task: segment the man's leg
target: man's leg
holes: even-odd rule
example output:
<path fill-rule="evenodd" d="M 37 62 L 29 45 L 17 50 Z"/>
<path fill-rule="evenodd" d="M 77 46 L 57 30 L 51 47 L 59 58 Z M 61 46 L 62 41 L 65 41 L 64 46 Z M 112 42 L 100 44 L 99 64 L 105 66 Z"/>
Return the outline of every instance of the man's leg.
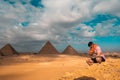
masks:
<path fill-rule="evenodd" d="M 92 59 L 91 61 L 91 58 L 90 58 L 86 60 L 86 63 L 90 66 L 94 63 Z"/>
<path fill-rule="evenodd" d="M 96 57 L 96 59 L 97 63 L 101 63 L 102 62 L 102 58 L 100 57 Z"/>

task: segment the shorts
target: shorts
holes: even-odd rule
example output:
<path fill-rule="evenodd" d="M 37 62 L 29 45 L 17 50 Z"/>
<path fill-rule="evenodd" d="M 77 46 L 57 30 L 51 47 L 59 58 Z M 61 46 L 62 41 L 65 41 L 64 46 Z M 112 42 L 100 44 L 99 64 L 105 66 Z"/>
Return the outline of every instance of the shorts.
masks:
<path fill-rule="evenodd" d="M 97 63 L 96 57 L 92 57 L 91 60 L 95 63 Z M 102 62 L 105 62 L 105 60 L 101 55 Z"/>

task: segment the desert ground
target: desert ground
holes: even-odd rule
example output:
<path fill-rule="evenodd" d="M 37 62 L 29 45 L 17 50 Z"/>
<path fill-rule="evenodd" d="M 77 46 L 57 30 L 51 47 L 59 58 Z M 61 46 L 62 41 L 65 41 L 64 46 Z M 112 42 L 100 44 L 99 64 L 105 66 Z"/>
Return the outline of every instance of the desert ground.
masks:
<path fill-rule="evenodd" d="M 84 56 L 72 55 L 55 54 L 37 55 L 33 54 L 29 55 L 25 54 L 26 55 L 22 55 L 16 56 L 18 55 L 10 56 L 0 56 L 0 80 L 120 80 L 120 66 L 119 61 L 120 63 L 120 57 L 114 56 L 109 56 L 106 58 L 106 62 L 104 62 L 100 64 L 94 64 L 91 66 L 87 65 L 85 60 L 89 57 Z"/>

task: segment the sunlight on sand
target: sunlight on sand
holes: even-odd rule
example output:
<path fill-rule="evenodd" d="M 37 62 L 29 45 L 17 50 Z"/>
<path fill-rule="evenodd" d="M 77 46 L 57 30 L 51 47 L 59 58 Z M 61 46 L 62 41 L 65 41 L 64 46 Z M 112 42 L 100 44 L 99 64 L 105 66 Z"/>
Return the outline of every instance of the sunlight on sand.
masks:
<path fill-rule="evenodd" d="M 81 67 L 81 68 L 76 70 L 73 72 L 69 72 L 68 74 L 68 72 L 59 80 L 116 80 L 120 80 L 120 64 L 118 63 L 120 60 L 120 59 L 116 59 L 108 58 L 107 61 L 101 64 L 95 64 L 91 66 L 87 66 L 87 65 L 83 67 Z M 91 77 L 93 78 L 89 78 L 87 79 L 87 77 Z M 86 76 L 87 76 L 86 79 L 84 79 L 85 77 Z M 84 78 L 81 78 L 82 77 Z"/>
<path fill-rule="evenodd" d="M 107 57 L 107 61 L 100 64 L 98 64 L 98 63 L 91 66 L 88 66 L 85 61 L 87 57 L 82 56 L 68 55 L 57 55 L 51 54 L 53 55 L 24 55 L 14 56 L 4 57 L 0 57 L 0 80 L 120 80 L 120 66 L 119 61 L 120 63 L 120 58 Z"/>

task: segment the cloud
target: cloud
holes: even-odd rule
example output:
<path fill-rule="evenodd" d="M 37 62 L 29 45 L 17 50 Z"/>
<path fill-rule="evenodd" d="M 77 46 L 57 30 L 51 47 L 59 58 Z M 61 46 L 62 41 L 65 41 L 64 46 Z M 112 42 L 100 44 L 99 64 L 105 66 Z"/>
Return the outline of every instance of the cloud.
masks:
<path fill-rule="evenodd" d="M 103 0 L 99 1 L 99 2 L 93 9 L 94 12 L 97 13 L 107 13 L 115 15 L 120 17 L 120 11 L 119 7 L 120 7 L 119 3 L 120 1 L 118 0 Z M 109 4 L 109 5 L 108 6 L 108 4 Z"/>
<path fill-rule="evenodd" d="M 95 33 L 94 28 L 93 28 L 90 26 L 88 26 L 84 24 L 79 24 L 78 27 L 75 27 L 71 29 L 71 32 L 79 37 L 94 37 L 95 35 Z"/>
<path fill-rule="evenodd" d="M 120 16 L 119 3 L 120 1 L 118 0 L 70 0 L 22 0 L 17 0 L 19 1 L 13 0 L 1 0 L 0 3 L 0 43 L 11 43 L 17 46 L 18 46 L 18 44 L 24 44 L 23 49 L 25 45 L 30 45 L 29 42 L 35 43 L 34 46 L 38 45 L 37 44 L 36 42 L 41 45 L 44 41 L 51 40 L 51 41 L 56 43 L 57 42 L 59 43 L 63 41 L 66 42 L 72 41 L 73 43 L 76 41 L 80 41 L 79 37 L 82 37 L 83 40 L 81 43 L 85 43 L 83 41 L 89 41 L 90 39 L 92 40 L 94 36 L 105 36 L 112 35 L 114 36 L 119 35 L 120 31 L 119 30 L 118 31 L 119 27 L 114 28 L 113 24 L 109 24 L 110 22 L 110 20 L 106 20 L 100 23 L 96 23 L 96 27 L 92 27 L 91 25 L 85 25 L 84 22 L 89 21 L 94 19 L 96 15 L 101 14 L 105 14 L 107 13 L 118 17 Z M 111 33 L 111 29 L 115 31 L 113 31 Z M 101 29 L 105 29 L 105 31 L 103 30 Z M 21 46 L 17 47 L 19 48 Z M 34 3 L 37 2 L 36 4 Z M 76 29 L 77 27 L 77 31 Z M 88 38 L 89 36 L 89 40 Z"/>
<path fill-rule="evenodd" d="M 118 17 L 110 17 L 110 19 L 107 19 L 102 21 L 100 20 L 101 21 L 96 23 L 96 25 L 93 28 L 94 31 L 95 31 L 95 36 L 120 36 L 119 34 L 120 34 L 119 32 L 119 29 L 120 29 L 120 24 L 118 23 L 116 24 L 116 22 L 119 22 L 119 18 Z M 92 23 L 94 23 L 94 21 Z M 108 16 L 108 15 L 107 15 Z M 116 24 L 116 25 L 115 24 Z"/>

